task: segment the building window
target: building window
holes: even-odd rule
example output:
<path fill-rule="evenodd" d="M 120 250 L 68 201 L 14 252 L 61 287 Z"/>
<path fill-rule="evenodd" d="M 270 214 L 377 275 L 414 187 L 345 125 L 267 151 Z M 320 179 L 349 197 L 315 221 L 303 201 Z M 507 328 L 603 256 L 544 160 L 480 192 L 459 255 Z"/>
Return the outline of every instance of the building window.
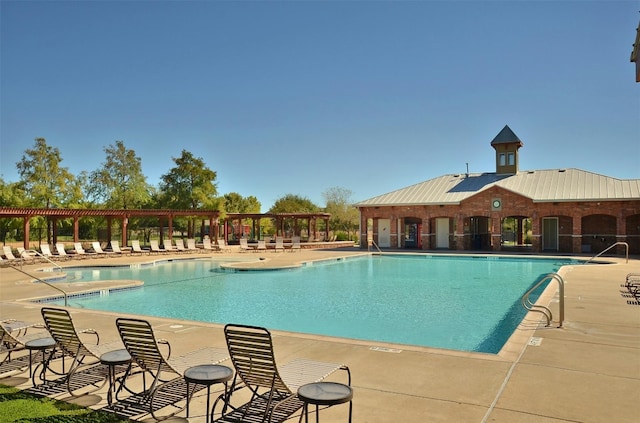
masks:
<path fill-rule="evenodd" d="M 508 153 L 508 165 L 512 166 L 515 165 L 515 154 L 513 153 Z"/>
<path fill-rule="evenodd" d="M 500 153 L 499 156 L 499 165 L 501 166 L 505 166 L 506 164 L 506 157 L 505 153 Z"/>

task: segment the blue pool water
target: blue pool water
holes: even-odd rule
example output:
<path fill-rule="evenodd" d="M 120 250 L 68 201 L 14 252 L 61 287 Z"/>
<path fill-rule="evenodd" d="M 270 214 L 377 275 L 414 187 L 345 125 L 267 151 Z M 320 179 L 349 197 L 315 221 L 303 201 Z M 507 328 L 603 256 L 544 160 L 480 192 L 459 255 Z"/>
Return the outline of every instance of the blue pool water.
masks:
<path fill-rule="evenodd" d="M 69 305 L 76 307 L 220 323 L 242 323 L 289 331 L 358 339 L 471 351 L 497 353 L 526 314 L 519 300 L 525 292 L 545 275 L 575 261 L 521 258 L 384 255 L 328 261 L 290 270 L 233 272 L 220 269 L 220 261 L 202 260 L 182 260 L 135 268 L 101 268 L 66 270 L 69 280 L 80 281 L 116 279 L 139 279 L 145 282 L 144 287 L 120 293 L 71 299 Z"/>

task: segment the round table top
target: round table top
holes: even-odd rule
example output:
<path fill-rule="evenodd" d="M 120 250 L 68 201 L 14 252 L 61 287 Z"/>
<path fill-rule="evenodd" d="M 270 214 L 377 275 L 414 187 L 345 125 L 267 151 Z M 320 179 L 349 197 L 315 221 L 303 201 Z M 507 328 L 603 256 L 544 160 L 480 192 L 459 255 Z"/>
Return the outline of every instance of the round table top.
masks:
<path fill-rule="evenodd" d="M 43 337 L 45 338 L 40 338 L 28 341 L 25 344 L 25 348 L 33 350 L 45 350 L 53 347 L 57 344 L 54 339 L 50 337 Z"/>
<path fill-rule="evenodd" d="M 126 349 L 118 349 L 105 353 L 100 356 L 100 360 L 102 364 L 113 365 L 128 364 L 132 359 L 132 358 Z"/>
<path fill-rule="evenodd" d="M 353 392 L 352 388 L 342 383 L 328 382 L 314 382 L 299 387 L 297 394 L 300 399 L 308 403 L 320 405 L 334 405 L 344 403 L 350 401 L 353 397 Z"/>
<path fill-rule="evenodd" d="M 184 374 L 184 378 L 187 382 L 208 385 L 226 382 L 232 378 L 233 372 L 229 367 L 221 365 L 211 364 L 205 364 L 203 365 L 198 365 L 187 369 Z"/>

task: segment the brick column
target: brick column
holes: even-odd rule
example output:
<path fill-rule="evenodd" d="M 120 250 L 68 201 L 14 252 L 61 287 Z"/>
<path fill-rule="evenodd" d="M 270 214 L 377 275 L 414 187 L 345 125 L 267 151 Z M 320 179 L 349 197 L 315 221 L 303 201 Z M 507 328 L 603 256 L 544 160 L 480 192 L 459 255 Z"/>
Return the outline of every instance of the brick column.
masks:
<path fill-rule="evenodd" d="M 573 215 L 572 218 L 572 235 L 573 253 L 582 253 L 582 236 L 581 215 Z"/>

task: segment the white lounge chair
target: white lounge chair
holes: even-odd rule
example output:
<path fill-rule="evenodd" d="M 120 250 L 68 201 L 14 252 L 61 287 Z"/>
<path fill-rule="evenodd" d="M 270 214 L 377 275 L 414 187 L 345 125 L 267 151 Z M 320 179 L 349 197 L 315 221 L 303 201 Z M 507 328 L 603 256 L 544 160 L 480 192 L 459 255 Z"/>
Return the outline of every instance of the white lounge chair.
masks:
<path fill-rule="evenodd" d="M 218 239 L 217 242 L 217 250 L 221 252 L 230 251 L 229 247 L 226 244 L 225 240 L 223 239 Z"/>
<path fill-rule="evenodd" d="M 10 246 L 3 246 L 3 254 L 5 258 L 6 259 L 10 261 L 16 261 L 17 259 L 14 255 Z"/>
<path fill-rule="evenodd" d="M 183 253 L 187 252 L 189 251 L 185 248 L 183 239 L 176 239 L 175 242 L 177 251 Z"/>
<path fill-rule="evenodd" d="M 56 243 L 56 246 L 57 256 L 61 258 L 68 259 L 71 257 L 67 254 L 63 243 Z"/>
<path fill-rule="evenodd" d="M 276 237 L 275 248 L 275 252 L 281 251 L 284 252 L 284 241 L 282 237 Z"/>
<path fill-rule="evenodd" d="M 87 258 L 91 256 L 96 256 L 96 253 L 90 253 L 85 251 L 80 242 L 74 242 L 74 247 L 75 255 L 78 257 L 83 258 Z"/>
<path fill-rule="evenodd" d="M 187 238 L 187 243 L 186 250 L 189 252 L 197 252 L 198 250 L 195 239 L 191 238 L 189 238 L 188 240 Z"/>
<path fill-rule="evenodd" d="M 267 250 L 266 243 L 264 240 L 258 240 L 258 242 L 255 251 L 265 251 Z"/>
<path fill-rule="evenodd" d="M 114 254 L 121 254 L 121 255 L 125 254 L 125 251 L 121 249 L 119 245 L 119 241 L 115 240 L 112 240 L 110 244 L 111 244 L 111 249 Z"/>
<path fill-rule="evenodd" d="M 150 251 L 146 249 L 143 249 L 141 248 L 139 240 L 133 240 L 131 241 L 132 249 L 132 253 L 145 254 L 150 254 Z"/>
<path fill-rule="evenodd" d="M 254 247 L 250 247 L 246 238 L 240 238 L 239 242 L 240 244 L 240 250 L 241 252 L 252 251 Z"/>
<path fill-rule="evenodd" d="M 92 247 L 94 251 L 96 254 L 104 256 L 112 255 L 115 253 L 112 251 L 107 251 L 103 250 L 100 244 L 101 243 L 97 241 L 93 241 L 92 243 Z"/>
<path fill-rule="evenodd" d="M 293 237 L 292 240 L 291 252 L 298 251 L 300 251 L 301 250 L 300 237 L 296 236 L 297 237 Z"/>

